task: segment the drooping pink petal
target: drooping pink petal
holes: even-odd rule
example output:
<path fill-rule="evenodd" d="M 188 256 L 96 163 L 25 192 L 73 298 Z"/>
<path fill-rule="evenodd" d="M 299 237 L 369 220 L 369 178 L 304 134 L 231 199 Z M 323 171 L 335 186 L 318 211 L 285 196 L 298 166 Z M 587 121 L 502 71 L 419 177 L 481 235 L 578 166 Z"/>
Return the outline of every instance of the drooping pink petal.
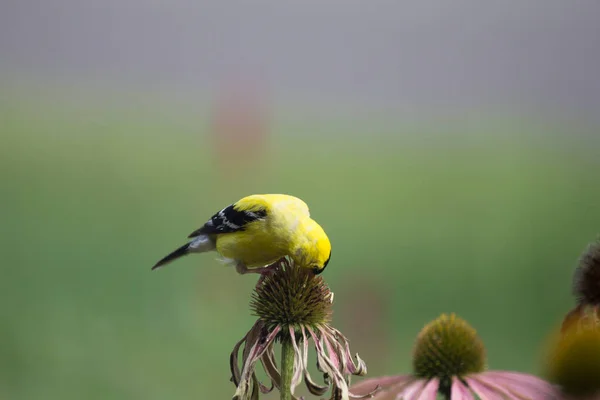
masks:
<path fill-rule="evenodd" d="M 241 372 L 239 368 L 238 358 L 239 350 L 242 344 L 246 341 L 246 336 L 244 338 L 237 342 L 234 347 L 232 352 L 230 355 L 230 368 L 232 375 L 231 380 L 236 386 L 240 383 Z"/>
<path fill-rule="evenodd" d="M 303 372 L 302 363 L 301 358 L 300 360 L 300 355 L 296 355 L 296 358 L 294 359 L 292 383 L 291 386 L 292 394 L 293 394 L 296 388 L 302 381 Z"/>
<path fill-rule="evenodd" d="M 522 400 L 522 398 L 518 396 L 518 393 L 515 393 L 507 388 L 497 384 L 493 378 L 487 378 L 482 374 L 474 374 L 470 376 L 469 375 L 469 379 L 474 380 L 483 385 L 487 387 L 493 391 L 503 396 L 507 399 Z"/>
<path fill-rule="evenodd" d="M 471 377 L 468 376 L 464 378 L 468 386 L 476 395 L 482 399 L 487 400 L 503 400 L 503 396 L 488 386 Z"/>
<path fill-rule="evenodd" d="M 304 326 L 302 326 L 301 330 L 303 338 L 303 345 L 302 358 L 304 373 L 304 377 L 306 385 L 311 394 L 316 396 L 320 396 L 326 393 L 329 388 L 329 385 L 319 385 L 315 383 L 312 379 L 308 370 L 308 342 Z"/>
<path fill-rule="evenodd" d="M 439 387 L 439 383 L 440 383 L 438 378 L 433 378 L 426 384 L 419 397 L 418 396 L 418 400 L 436 400 Z"/>
<path fill-rule="evenodd" d="M 242 363 L 245 363 L 247 359 L 248 361 L 250 350 L 252 348 L 252 344 L 256 343 L 258 345 L 263 340 L 267 332 L 264 322 L 259 319 L 253 326 L 246 336 L 246 344 L 244 347 L 242 355 Z"/>
<path fill-rule="evenodd" d="M 332 344 L 329 337 L 328 333 L 322 329 L 318 329 L 321 334 L 321 341 L 325 346 L 327 350 L 330 359 L 334 367 L 342 372 L 346 369 L 341 363 L 339 355 L 337 350 Z M 335 342 L 335 338 L 333 341 Z"/>
<path fill-rule="evenodd" d="M 250 400 L 259 400 L 259 387 L 258 380 L 254 372 L 252 375 L 252 392 L 250 396 Z M 235 395 L 234 398 L 235 400 Z"/>
<path fill-rule="evenodd" d="M 242 344 L 245 343 L 244 349 L 242 357 L 242 362 L 245 363 L 247 359 L 248 354 L 248 350 L 258 341 L 260 337 L 260 333 L 264 325 L 262 321 L 258 320 L 246 334 L 241 340 L 236 343 L 230 356 L 230 367 L 232 374 L 232 380 L 235 385 L 238 386 L 240 382 L 241 376 L 241 372 L 239 368 L 238 361 L 239 350 Z"/>
<path fill-rule="evenodd" d="M 256 352 L 256 357 L 261 357 L 263 354 L 267 349 L 273 342 L 277 336 L 281 329 L 281 327 L 280 326 L 276 326 L 269 334 L 268 336 L 259 342 Z"/>
<path fill-rule="evenodd" d="M 303 358 L 303 364 L 306 369 L 308 365 L 308 342 L 305 327 L 303 326 L 301 327 L 301 331 L 303 338 L 302 342 L 303 344 L 303 354 L 302 352 Z"/>
<path fill-rule="evenodd" d="M 356 353 L 356 364 L 352 358 L 352 354 L 350 350 L 349 343 L 345 336 L 341 334 L 341 332 L 331 326 L 330 328 L 337 337 L 338 337 L 340 342 L 345 348 L 344 355 L 344 361 L 347 366 L 349 372 L 352 374 L 361 376 L 367 374 L 367 369 L 366 364 Z"/>
<path fill-rule="evenodd" d="M 487 379 L 493 379 L 496 383 L 505 387 L 514 392 L 518 392 L 525 397 L 535 399 L 539 398 L 548 399 L 559 398 L 559 391 L 551 384 L 533 375 L 519 373 L 508 371 L 488 371 L 481 374 L 483 376 Z"/>
<path fill-rule="evenodd" d="M 403 400 L 418 400 L 421 393 L 427 382 L 425 379 L 418 379 L 406 387 L 402 392 L 398 393 L 397 398 L 398 400 L 402 399 Z"/>
<path fill-rule="evenodd" d="M 279 390 L 281 386 L 281 376 L 276 364 L 274 357 L 274 352 L 272 344 L 261 358 L 261 362 L 266 373 L 268 377 L 272 382 L 274 386 Z"/>
<path fill-rule="evenodd" d="M 366 379 L 361 381 L 357 383 L 351 387 L 352 392 L 361 394 L 368 393 L 378 388 L 386 389 L 394 385 L 403 383 L 407 383 L 415 379 L 412 375 L 401 375 L 397 376 L 388 376 Z"/>
<path fill-rule="evenodd" d="M 291 387 L 291 393 L 294 394 L 296 388 L 302 380 L 303 369 L 302 356 L 296 342 L 295 335 L 295 331 L 293 327 L 289 326 L 289 332 L 292 343 L 294 350 L 294 358 L 293 373 Z"/>
<path fill-rule="evenodd" d="M 244 364 L 237 388 L 233 398 L 236 399 L 246 399 L 248 391 L 250 387 L 250 380 L 253 376 L 256 362 L 261 358 L 263 354 L 274 340 L 282 327 L 278 326 L 273 329 L 267 337 L 260 337 L 246 352 L 245 348 L 244 353 L 248 355 L 244 357 Z M 258 392 L 256 385 L 252 385 L 254 391 Z"/>
<path fill-rule="evenodd" d="M 542 398 L 545 400 L 558 399 L 560 396 L 560 392 L 558 388 L 555 388 L 550 390 L 546 387 L 536 386 L 529 386 L 517 383 L 507 384 L 507 385 L 511 391 L 516 392 L 521 394 L 521 396 L 535 400 Z"/>
<path fill-rule="evenodd" d="M 358 394 L 351 392 L 353 391 L 348 391 L 348 395 L 350 399 L 373 399 L 375 398 L 378 391 L 368 393 L 364 394 Z"/>
<path fill-rule="evenodd" d="M 307 326 L 307 329 L 313 340 L 316 349 L 318 362 L 325 371 L 334 382 L 334 386 L 340 390 L 342 399 L 347 399 L 349 396 L 349 390 L 347 382 L 345 378 L 337 368 L 335 368 L 332 362 L 325 351 L 313 329 Z"/>
<path fill-rule="evenodd" d="M 238 385 L 237 386 L 236 391 L 233 397 L 234 400 L 241 399 L 245 399 L 248 397 L 247 394 L 251 386 L 250 384 L 250 380 L 254 375 L 254 366 L 259 357 L 255 357 L 258 344 L 254 343 L 250 348 L 250 352 L 251 356 L 245 361 Z"/>
<path fill-rule="evenodd" d="M 451 400 L 474 400 L 473 394 L 471 392 L 458 377 L 452 377 L 451 396 Z"/>
<path fill-rule="evenodd" d="M 316 350 L 318 359 L 318 363 L 322 368 L 326 368 L 326 372 L 329 374 L 331 379 L 345 381 L 341 373 L 335 366 L 323 346 L 323 343 L 313 330 L 313 329 L 307 326 L 307 329 L 312 338 L 315 345 Z"/>
<path fill-rule="evenodd" d="M 373 400 L 392 400 L 401 399 L 404 394 L 405 390 L 415 382 L 420 379 L 412 375 L 407 377 L 409 378 L 393 385 L 389 386 L 384 390 L 383 389 L 378 391 L 374 394 Z"/>
<path fill-rule="evenodd" d="M 263 394 L 267 394 L 272 392 L 275 387 L 272 381 L 270 387 L 268 387 L 262 383 L 263 382 L 258 381 L 258 385 L 261 393 Z"/>
<path fill-rule="evenodd" d="M 493 370 L 494 371 L 486 371 L 485 374 L 491 376 L 498 377 L 504 380 L 511 380 L 519 382 L 526 384 L 544 384 L 548 385 L 548 383 L 542 379 L 533 375 L 522 373 L 515 372 L 511 371 Z"/>
<path fill-rule="evenodd" d="M 306 376 L 306 373 L 305 375 L 305 383 L 309 392 L 314 395 L 317 396 L 321 396 L 325 394 L 329 389 L 329 386 L 326 386 L 320 385 L 314 382 L 310 376 L 311 375 Z"/>
<path fill-rule="evenodd" d="M 254 380 L 256 381 L 259 387 L 261 393 L 266 394 L 272 392 L 275 387 L 274 382 L 271 380 L 270 379 L 271 385 L 272 386 L 268 387 L 261 382 L 256 378 L 256 374 L 254 374 L 253 379 Z"/>
<path fill-rule="evenodd" d="M 334 350 L 338 359 L 339 367 L 338 367 L 342 374 L 347 375 L 354 373 L 355 369 L 351 357 L 347 357 L 344 345 L 345 338 L 339 331 L 332 327 L 328 326 L 325 326 L 320 328 L 321 333 L 324 339 L 330 341 L 334 346 L 328 346 Z"/>

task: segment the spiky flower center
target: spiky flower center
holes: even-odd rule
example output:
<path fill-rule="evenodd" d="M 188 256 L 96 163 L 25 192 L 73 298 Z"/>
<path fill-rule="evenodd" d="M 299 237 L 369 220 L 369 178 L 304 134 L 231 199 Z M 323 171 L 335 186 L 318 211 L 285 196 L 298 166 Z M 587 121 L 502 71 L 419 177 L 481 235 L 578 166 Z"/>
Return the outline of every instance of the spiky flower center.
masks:
<path fill-rule="evenodd" d="M 443 314 L 435 320 L 426 325 L 419 334 L 414 348 L 413 365 L 415 375 L 426 378 L 438 377 L 444 382 L 455 376 L 461 377 L 467 374 L 481 372 L 485 369 L 486 358 L 484 345 L 473 328 L 465 321 L 452 314 L 450 316 Z"/>
<path fill-rule="evenodd" d="M 250 306 L 254 315 L 260 318 L 271 328 L 278 325 L 286 328 L 290 326 L 297 328 L 301 326 L 316 327 L 330 322 L 332 311 L 332 294 L 329 288 L 320 276 L 315 276 L 309 269 L 297 267 L 289 259 L 281 259 L 274 270 L 263 279 L 262 283 L 257 286 L 253 294 Z"/>
<path fill-rule="evenodd" d="M 587 396 L 600 393 L 600 331 L 597 324 L 579 323 L 572 325 L 561 335 L 555 341 L 548 360 L 547 369 L 548 380 L 559 385 L 565 393 L 576 396 Z"/>

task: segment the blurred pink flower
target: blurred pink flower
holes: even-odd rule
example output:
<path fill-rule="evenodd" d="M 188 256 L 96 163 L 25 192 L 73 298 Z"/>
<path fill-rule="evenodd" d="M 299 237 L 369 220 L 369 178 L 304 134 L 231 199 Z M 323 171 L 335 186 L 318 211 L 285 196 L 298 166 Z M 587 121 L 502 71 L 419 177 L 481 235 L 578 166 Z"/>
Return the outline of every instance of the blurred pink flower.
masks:
<path fill-rule="evenodd" d="M 254 85 L 244 84 L 238 81 L 234 81 L 220 93 L 216 100 L 212 114 L 211 131 L 215 146 L 215 156 L 220 169 L 227 177 L 235 176 L 246 170 L 256 167 L 259 160 L 264 156 L 265 148 L 268 143 L 270 121 L 263 94 Z"/>
<path fill-rule="evenodd" d="M 486 371 L 485 347 L 474 329 L 465 321 L 453 315 L 443 315 L 426 325 L 418 335 L 413 354 L 413 374 L 373 378 L 362 381 L 352 386 L 350 390 L 358 395 L 378 390 L 372 399 L 377 400 L 435 400 L 439 393 L 452 400 L 473 400 L 477 399 L 490 400 L 542 400 L 559 399 L 558 392 L 552 385 L 537 377 L 527 374 L 508 371 Z"/>
<path fill-rule="evenodd" d="M 459 377 L 455 376 L 451 378 L 449 391 L 451 400 L 475 400 L 477 395 L 480 399 L 546 400 L 559 398 L 558 394 L 551 385 L 541 379 L 531 375 L 507 371 L 486 371 Z M 378 387 L 381 388 L 372 400 L 385 400 L 389 399 L 402 400 L 436 400 L 438 392 L 447 390 L 439 387 L 443 378 L 420 378 L 414 375 L 400 375 L 367 379 L 351 387 L 353 393 L 360 394 L 371 391 Z"/>

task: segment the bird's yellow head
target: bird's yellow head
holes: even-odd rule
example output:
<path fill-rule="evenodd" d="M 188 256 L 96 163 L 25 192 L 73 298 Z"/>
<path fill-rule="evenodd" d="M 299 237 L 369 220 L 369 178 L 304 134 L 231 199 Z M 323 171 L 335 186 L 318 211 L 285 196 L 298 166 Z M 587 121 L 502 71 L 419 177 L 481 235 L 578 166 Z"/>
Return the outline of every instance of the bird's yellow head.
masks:
<path fill-rule="evenodd" d="M 316 274 L 320 274 L 329 263 L 331 256 L 331 244 L 328 237 L 320 225 L 311 219 L 308 219 L 304 228 L 299 230 L 304 235 L 299 240 L 298 246 L 293 256 L 294 261 L 300 266 L 311 269 Z"/>

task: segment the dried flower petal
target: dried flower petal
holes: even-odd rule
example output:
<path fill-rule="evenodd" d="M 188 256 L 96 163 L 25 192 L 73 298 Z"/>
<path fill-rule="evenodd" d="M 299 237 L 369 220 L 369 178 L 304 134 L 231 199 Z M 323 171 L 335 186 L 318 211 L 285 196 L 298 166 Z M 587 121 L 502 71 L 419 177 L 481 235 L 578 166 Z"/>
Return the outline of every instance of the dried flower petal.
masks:
<path fill-rule="evenodd" d="M 303 346 L 302 357 L 303 366 L 304 372 L 304 377 L 307 387 L 311 394 L 318 396 L 325 394 L 329 388 L 329 384 L 325 385 L 319 385 L 315 383 L 312 379 L 308 370 L 308 342 L 305 329 L 303 326 L 301 329 Z"/>
<path fill-rule="evenodd" d="M 248 393 L 251 386 L 253 390 L 250 398 L 254 399 L 254 392 L 258 393 L 258 385 L 254 384 L 250 384 L 252 377 L 255 377 L 254 370 L 256 362 L 259 361 L 269 346 L 275 339 L 280 330 L 281 329 L 276 327 L 273 331 L 269 332 L 268 336 L 246 337 L 253 340 L 245 343 L 243 363 L 244 367 L 240 376 L 236 391 L 233 398 L 235 400 L 244 400 L 248 398 Z M 258 321 L 254 326 L 260 326 L 260 331 L 263 332 L 264 325 L 259 325 L 260 321 Z M 256 330 L 251 330 L 253 334 Z"/>
<path fill-rule="evenodd" d="M 328 325 L 331 315 L 333 295 L 321 277 L 316 277 L 308 270 L 295 267 L 291 261 L 284 259 L 272 266 L 271 273 L 263 278 L 256 287 L 251 304 L 252 309 L 259 318 L 252 328 L 241 341 L 236 344 L 230 358 L 232 376 L 232 380 L 237 387 L 233 400 L 254 400 L 260 392 L 267 393 L 275 388 L 282 389 L 282 377 L 274 357 L 273 345 L 277 342 L 291 343 L 294 357 L 290 389 L 294 400 L 293 393 L 303 378 L 309 391 L 318 396 L 324 395 L 330 388 L 333 399 L 347 400 L 351 398 L 371 397 L 372 392 L 360 396 L 352 394 L 349 390 L 350 375 L 361 375 L 367 372 L 365 363 L 356 354 L 356 363 L 352 358 L 348 341 L 340 332 Z M 308 359 L 309 343 L 312 339 L 317 353 L 317 366 L 324 374 L 325 385 L 318 385 L 311 377 L 308 370 Z M 256 379 L 255 368 L 259 360 L 271 382 L 271 387 L 264 385 Z M 243 367 L 241 373 L 238 364 L 238 354 L 243 343 L 242 362 Z"/>
<path fill-rule="evenodd" d="M 344 347 L 344 361 L 349 373 L 354 375 L 363 376 L 367 374 L 367 367 L 365 362 L 360 358 L 358 354 L 355 355 L 356 359 L 356 363 L 355 364 L 352 358 L 348 340 L 340 333 L 337 329 L 328 327 L 328 329 L 334 332 L 335 336 Z"/>
<path fill-rule="evenodd" d="M 267 375 L 271 381 L 274 387 L 279 390 L 281 387 L 281 375 L 278 369 L 275 361 L 274 354 L 273 346 L 270 346 L 263 356 L 261 360 L 264 369 Z"/>

